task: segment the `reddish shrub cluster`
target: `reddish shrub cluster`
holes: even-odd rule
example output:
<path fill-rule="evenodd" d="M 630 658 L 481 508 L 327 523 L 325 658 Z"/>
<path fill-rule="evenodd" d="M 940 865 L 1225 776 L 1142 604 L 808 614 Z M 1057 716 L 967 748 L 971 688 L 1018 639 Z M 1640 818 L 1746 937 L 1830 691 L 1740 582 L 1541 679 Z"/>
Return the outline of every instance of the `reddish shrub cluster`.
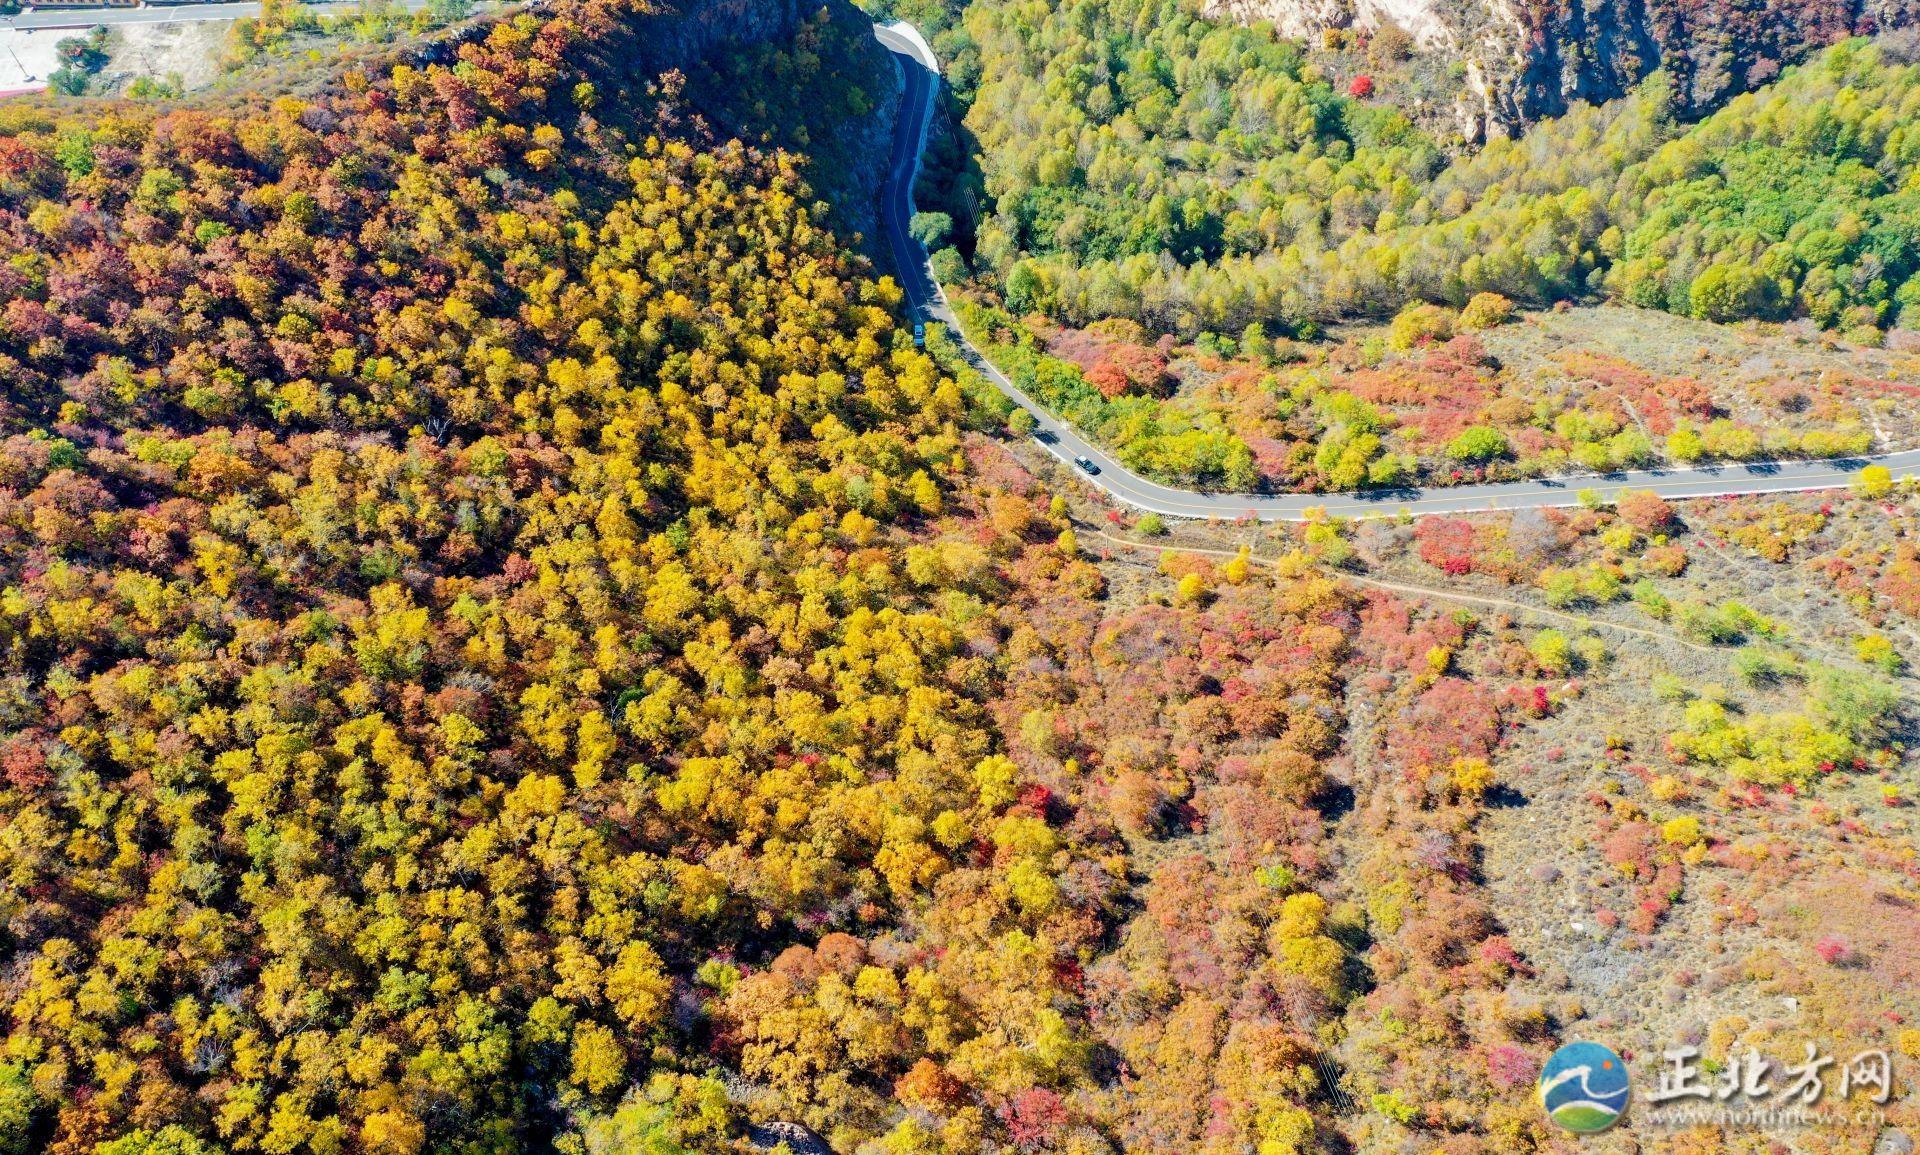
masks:
<path fill-rule="evenodd" d="M 1104 397 L 1111 400 L 1123 395 L 1127 390 L 1130 383 L 1123 371 L 1109 361 L 1101 361 L 1085 373 L 1085 379 Z"/>
<path fill-rule="evenodd" d="M 1539 1076 L 1540 1060 L 1529 1051 L 1510 1044 L 1500 1044 L 1489 1050 L 1487 1058 L 1488 1078 L 1500 1090 L 1509 1091 L 1529 1085 Z"/>
<path fill-rule="evenodd" d="M 0 754 L 0 768 L 4 768 L 4 777 L 10 786 L 23 792 L 35 792 L 53 781 L 41 743 L 22 735 L 8 742 Z"/>
<path fill-rule="evenodd" d="M 1452 576 L 1463 576 L 1474 571 L 1475 530 L 1473 523 L 1463 518 L 1434 517 L 1420 521 L 1415 530 L 1418 555 L 1426 563 Z"/>
<path fill-rule="evenodd" d="M 1583 350 L 1564 354 L 1557 358 L 1568 375 L 1598 384 L 1603 393 L 1594 400 L 1612 409 L 1624 425 L 1636 414 L 1652 436 L 1661 437 L 1672 432 L 1680 416 L 1703 422 L 1719 414 L 1709 388 L 1693 377 L 1664 378 L 1618 357 Z"/>
<path fill-rule="evenodd" d="M 1010 1139 L 1022 1151 L 1037 1150 L 1051 1145 L 1056 1134 L 1067 1122 L 1068 1116 L 1060 1096 L 1054 1091 L 1043 1088 L 1030 1088 L 1016 1094 L 1001 1112 Z"/>
<path fill-rule="evenodd" d="M 968 1102 L 969 1096 L 967 1086 L 928 1058 L 921 1058 L 907 1073 L 897 1080 L 894 1087 L 896 1098 L 911 1108 L 938 1113 L 945 1113 Z"/>
<path fill-rule="evenodd" d="M 1920 556 L 1916 556 L 1912 546 L 1903 544 L 1893 560 L 1881 572 L 1878 590 L 1898 611 L 1909 616 L 1920 617 Z"/>
<path fill-rule="evenodd" d="M 1485 354 L 1478 339 L 1468 334 L 1430 348 L 1416 359 L 1398 359 L 1378 367 L 1359 370 L 1340 382 L 1348 391 L 1374 405 L 1399 409 L 1402 435 L 1436 449 L 1468 427 L 1486 420 L 1499 388 L 1485 372 Z"/>
<path fill-rule="evenodd" d="M 1626 524 L 1643 533 L 1657 534 L 1670 532 L 1678 523 L 1677 516 L 1672 506 L 1657 494 L 1647 491 L 1640 491 L 1628 495 L 1620 500 L 1617 507 L 1618 514 Z"/>
<path fill-rule="evenodd" d="M 1051 334 L 1047 342 L 1048 353 L 1077 365 L 1087 381 L 1109 400 L 1131 393 L 1164 397 L 1176 381 L 1170 371 L 1166 347 L 1145 345 L 1134 339 L 1142 336 L 1138 326 L 1103 326 L 1085 330 L 1063 329 Z"/>
<path fill-rule="evenodd" d="M 1500 738 L 1502 722 L 1495 695 L 1484 687 L 1459 677 L 1441 677 L 1395 719 L 1389 744 L 1405 768 L 1443 767 L 1460 758 L 1490 758 Z"/>
<path fill-rule="evenodd" d="M 1058 821 L 1063 808 L 1058 804 L 1055 793 L 1046 786 L 1036 783 L 1029 783 L 1019 790 L 1016 805 L 1010 812 L 1035 817 L 1048 822 Z"/>
<path fill-rule="evenodd" d="M 1537 720 L 1549 716 L 1552 712 L 1554 703 L 1550 692 L 1546 686 L 1537 684 L 1530 686 L 1509 686 L 1502 697 L 1502 706 L 1528 719 Z"/>
<path fill-rule="evenodd" d="M 1628 878 L 1650 877 L 1653 871 L 1654 832 L 1651 826 L 1643 822 L 1630 822 L 1621 825 L 1605 838 L 1601 845 L 1602 858 Z"/>
<path fill-rule="evenodd" d="M 1166 355 L 1159 350 L 1129 343 L 1118 343 L 1108 348 L 1105 366 L 1116 371 L 1128 389 L 1150 396 L 1162 396 L 1169 390 L 1173 382 Z"/>
<path fill-rule="evenodd" d="M 1819 939 L 1814 946 L 1815 953 L 1824 962 L 1830 965 L 1838 965 L 1847 960 L 1852 950 L 1845 939 L 1835 935 L 1827 935 Z"/>

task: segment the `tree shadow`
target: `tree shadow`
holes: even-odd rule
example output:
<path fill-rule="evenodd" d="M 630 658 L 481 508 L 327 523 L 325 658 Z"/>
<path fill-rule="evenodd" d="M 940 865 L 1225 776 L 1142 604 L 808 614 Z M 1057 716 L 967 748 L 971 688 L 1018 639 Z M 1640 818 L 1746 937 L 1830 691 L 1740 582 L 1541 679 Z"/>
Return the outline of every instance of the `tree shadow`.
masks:
<path fill-rule="evenodd" d="M 896 83 L 889 51 L 875 39 L 870 19 L 846 0 L 814 0 L 800 5 L 801 20 L 792 38 L 754 42 L 702 58 L 686 66 L 684 95 L 710 135 L 763 148 L 777 148 L 801 158 L 801 169 L 814 195 L 829 207 L 829 223 L 850 240 L 858 233 L 865 249 L 877 254 L 887 247 L 879 238 L 872 203 L 885 177 L 894 123 L 872 123 L 888 105 L 890 87 Z"/>
<path fill-rule="evenodd" d="M 914 196 L 917 211 L 946 213 L 954 223 L 949 242 L 972 267 L 977 251 L 978 229 L 987 214 L 985 180 L 979 161 L 980 143 L 963 121 L 967 108 L 946 78 L 942 77 Z"/>
<path fill-rule="evenodd" d="M 1325 821 L 1329 823 L 1337 822 L 1353 811 L 1357 803 L 1357 795 L 1352 786 L 1342 782 L 1329 782 L 1317 796 L 1315 802 Z"/>
<path fill-rule="evenodd" d="M 1522 791 L 1504 783 L 1497 783 L 1488 789 L 1484 797 L 1484 802 L 1489 808 L 1500 809 L 1510 809 L 1522 807 L 1528 804 L 1530 800 Z"/>

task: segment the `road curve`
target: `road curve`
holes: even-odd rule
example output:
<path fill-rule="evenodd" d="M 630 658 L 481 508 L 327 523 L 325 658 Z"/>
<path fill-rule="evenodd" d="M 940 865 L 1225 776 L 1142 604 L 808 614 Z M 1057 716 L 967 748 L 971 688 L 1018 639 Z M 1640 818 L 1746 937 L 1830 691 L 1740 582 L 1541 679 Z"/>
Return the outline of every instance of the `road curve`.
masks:
<path fill-rule="evenodd" d="M 1405 488 L 1319 494 L 1221 494 L 1177 489 L 1142 478 L 1022 392 L 967 341 L 921 247 L 907 229 L 913 213 L 913 193 L 939 81 L 937 60 L 921 34 L 910 25 L 902 22 L 875 28 L 878 40 L 894 54 L 904 86 L 887 178 L 882 188 L 880 218 L 899 278 L 916 319 L 944 322 L 973 366 L 1036 419 L 1035 442 L 1076 472 L 1080 479 L 1125 505 L 1162 515 L 1190 518 L 1254 518 L 1265 521 L 1299 520 L 1316 507 L 1339 516 L 1424 515 L 1575 505 L 1584 489 L 1610 500 L 1629 490 L 1648 490 L 1673 499 L 1843 488 L 1868 464 L 1884 465 L 1897 477 L 1920 472 L 1920 449 L 1844 460 L 1740 463 L 1433 488 Z M 1089 475 L 1074 463 L 1081 456 L 1097 464 L 1099 473 Z"/>
<path fill-rule="evenodd" d="M 1253 518 L 1269 521 L 1302 519 L 1310 508 L 1342 516 L 1410 514 L 1425 515 L 1578 504 L 1580 490 L 1590 490 L 1610 499 L 1628 490 L 1649 490 L 1675 499 L 1842 488 L 1867 464 L 1883 464 L 1897 476 L 1920 473 L 1920 449 L 1847 460 L 1731 464 L 1425 489 L 1407 488 L 1324 494 L 1221 494 L 1178 489 L 1142 478 L 1022 392 L 966 339 L 942 290 L 931 273 L 925 251 L 909 234 L 914 189 L 939 81 L 937 59 L 920 32 L 908 23 L 876 27 L 876 37 L 893 53 L 904 87 L 879 214 L 897 273 L 915 318 L 945 323 L 970 363 L 1005 394 L 1035 416 L 1035 442 L 1116 501 L 1146 511 L 1183 518 Z M 230 19 L 259 11 L 255 2 L 137 8 L 44 10 L 0 19 L 0 29 Z M 352 10 L 347 3 L 323 3 L 312 6 L 322 13 Z M 1078 457 L 1095 463 L 1099 472 L 1090 475 L 1075 463 Z M 400 0 L 408 10 L 424 6 L 424 0 Z"/>

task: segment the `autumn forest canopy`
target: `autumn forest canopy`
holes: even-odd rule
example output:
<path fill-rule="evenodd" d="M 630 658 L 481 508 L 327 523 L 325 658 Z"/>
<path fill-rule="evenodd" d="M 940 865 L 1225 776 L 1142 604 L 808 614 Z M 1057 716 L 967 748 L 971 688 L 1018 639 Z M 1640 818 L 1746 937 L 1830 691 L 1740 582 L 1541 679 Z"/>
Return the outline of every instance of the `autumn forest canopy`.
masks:
<path fill-rule="evenodd" d="M 1899 646 L 1877 627 L 1849 655 L 1789 654 L 1785 625 L 1674 587 L 1692 564 L 1685 518 L 1656 497 L 1492 522 L 1314 522 L 1271 538 L 1157 551 L 1165 523 L 1099 509 L 1000 435 L 1005 409 L 937 331 L 918 349 L 898 291 L 855 238 L 896 101 L 892 68 L 852 9 L 559 0 L 437 38 L 182 102 L 30 100 L 0 106 L 0 1155 L 716 1155 L 812 1134 L 843 1155 L 1301 1155 L 1415 1141 L 1459 1155 L 1556 1150 L 1526 1089 L 1576 1002 L 1508 988 L 1537 975 L 1484 886 L 1482 835 L 1520 745 L 1543 766 L 1579 761 L 1534 733 L 1578 711 L 1615 656 L 1597 632 L 1406 600 L 1361 571 L 1403 561 L 1420 581 L 1505 580 L 1560 613 L 1645 612 L 1628 633 L 1744 660 L 1741 690 L 1673 681 L 1666 771 L 1600 797 L 1602 848 L 1633 934 L 1654 935 L 1700 871 L 1772 859 L 1670 810 L 1694 798 L 1889 776 L 1903 757 Z M 1615 410 L 1454 409 L 1385 441 L 1416 386 L 1498 393 L 1479 334 L 1511 319 L 1511 300 L 1411 313 L 1398 369 L 1355 351 L 1340 388 L 1297 382 L 1286 416 L 1321 422 L 1290 459 L 1141 401 L 1172 378 L 1147 326 L 1229 334 L 1488 289 L 1526 301 L 1589 290 L 1708 317 L 1804 311 L 1825 325 L 1884 327 L 1913 307 L 1914 65 L 1853 43 L 1695 128 L 1672 126 L 1652 94 L 1451 163 L 1402 116 L 1335 93 L 1267 32 L 1205 25 L 1177 5 L 975 5 L 943 38 L 984 157 L 984 211 L 953 204 L 947 257 L 1013 371 L 1045 377 L 1045 400 L 1136 432 L 1143 467 L 1238 479 L 1277 461 L 1304 485 L 1404 479 L 1421 451 L 1478 469 L 1515 450 L 1605 464 L 1653 449 Z M 1876 614 L 1916 612 L 1920 562 L 1906 544 L 1823 554 L 1827 579 Z M 1726 534 L 1782 565 L 1881 506 L 1756 512 Z M 1108 323 L 1085 375 L 1040 352 L 1029 313 Z M 1605 365 L 1666 437 L 1712 409 Z M 1626 767 L 1634 738 L 1609 735 L 1591 761 Z M 1566 149 L 1565 171 L 1530 166 L 1535 148 Z"/>
<path fill-rule="evenodd" d="M 554 1143 L 649 1078 L 661 1102 L 600 1126 L 658 1129 L 654 1144 L 717 1142 L 738 1124 L 705 1056 L 724 1052 L 821 1111 L 878 1118 L 877 1080 L 933 1040 L 1013 1090 L 1072 1074 L 1072 1029 L 1044 1004 L 1014 1016 L 1021 1038 L 984 1040 L 959 951 L 1068 953 L 1110 880 L 1040 819 L 1007 817 L 1016 784 L 982 710 L 986 673 L 966 658 L 960 605 L 988 589 L 996 539 L 914 554 L 901 533 L 940 514 L 961 460 L 961 395 L 897 330 L 895 297 L 827 232 L 793 158 L 713 139 L 670 76 L 628 71 L 662 23 L 616 3 L 506 19 L 441 62 L 348 73 L 323 94 L 173 110 L 13 107 L 0 146 L 4 311 L 5 822 L 0 822 L 8 1035 L 0 1070 L 0 1146 L 10 1152 L 513 1151 Z M 952 976 L 904 945 L 869 966 L 857 939 L 898 925 L 956 870 L 965 878 Z M 830 1020 L 797 988 L 766 965 L 788 945 L 824 942 L 841 1001 Z M 874 1073 L 844 1067 L 837 1029 L 868 1037 Z M 1056 877 L 1076 863 L 1088 878 L 1067 896 Z"/>

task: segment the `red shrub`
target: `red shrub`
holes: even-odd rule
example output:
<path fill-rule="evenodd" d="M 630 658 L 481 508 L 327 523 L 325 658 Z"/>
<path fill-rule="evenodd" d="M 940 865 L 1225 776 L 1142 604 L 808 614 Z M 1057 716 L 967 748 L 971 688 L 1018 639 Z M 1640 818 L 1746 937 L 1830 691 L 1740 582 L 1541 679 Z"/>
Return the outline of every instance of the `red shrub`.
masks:
<path fill-rule="evenodd" d="M 1111 363 L 1126 379 L 1132 387 L 1148 395 L 1159 396 L 1167 392 L 1172 383 L 1166 355 L 1159 350 L 1138 345 L 1122 343 L 1112 347 L 1108 354 Z"/>
<path fill-rule="evenodd" d="M 1603 841 L 1601 848 L 1603 859 L 1629 877 L 1652 873 L 1652 853 L 1651 828 L 1644 822 L 1631 822 L 1622 826 Z"/>
<path fill-rule="evenodd" d="M 1396 719 L 1389 740 L 1389 752 L 1404 768 L 1445 766 L 1458 757 L 1489 758 L 1500 736 L 1501 720 L 1494 694 L 1474 683 L 1450 676 L 1441 678 Z"/>
<path fill-rule="evenodd" d="M 1031 812 L 1034 816 L 1048 821 L 1052 820 L 1055 798 L 1053 791 L 1044 785 L 1031 783 L 1020 788 L 1016 805 L 1023 810 Z"/>
<path fill-rule="evenodd" d="M 1920 562 L 1910 553 L 1897 558 L 1885 568 L 1881 576 L 1880 591 L 1900 612 L 1913 616 L 1920 616 Z"/>
<path fill-rule="evenodd" d="M 1630 494 L 1619 501 L 1618 510 L 1622 520 L 1635 529 L 1650 534 L 1667 532 L 1674 526 L 1676 519 L 1672 506 L 1657 494 L 1643 491 Z"/>
<path fill-rule="evenodd" d="M 1415 531 L 1418 554 L 1423 561 L 1451 575 L 1458 576 L 1473 572 L 1474 524 L 1462 518 L 1429 518 L 1419 523 Z"/>
<path fill-rule="evenodd" d="M 1501 1090 L 1512 1090 L 1532 1083 L 1538 1077 L 1539 1063 L 1531 1053 L 1512 1045 L 1502 1044 L 1491 1049 L 1487 1055 L 1488 1079 Z"/>
<path fill-rule="evenodd" d="M 1349 87 L 1349 93 L 1352 97 L 1364 99 L 1372 94 L 1375 86 L 1371 76 L 1361 75 L 1354 78 Z"/>
<path fill-rule="evenodd" d="M 1506 935 L 1496 935 L 1485 940 L 1480 944 L 1479 955 L 1485 961 L 1512 969 L 1518 968 L 1522 961 Z"/>
<path fill-rule="evenodd" d="M 1709 388 L 1699 380 L 1689 377 L 1672 378 L 1660 385 L 1660 390 L 1673 405 L 1682 412 L 1697 419 L 1710 419 L 1716 415 L 1717 408 Z"/>
<path fill-rule="evenodd" d="M 1029 1151 L 1050 1144 L 1056 1133 L 1067 1122 L 1067 1114 L 1059 1094 L 1045 1088 L 1030 1088 L 1016 1094 L 1001 1113 L 1010 1138 L 1020 1150 Z"/>
<path fill-rule="evenodd" d="M 5 781 L 15 789 L 24 792 L 37 791 L 53 780 L 40 744 L 22 736 L 10 742 L 0 754 L 0 768 L 4 769 Z"/>
<path fill-rule="evenodd" d="M 927 1058 L 922 1058 L 894 1084 L 896 1097 L 910 1107 L 937 1112 L 944 1112 L 965 1104 L 968 1098 L 966 1085 Z"/>
<path fill-rule="evenodd" d="M 1126 393 L 1130 383 L 1125 373 L 1110 361 L 1102 361 L 1086 373 L 1086 380 L 1091 384 L 1109 401 Z"/>
<path fill-rule="evenodd" d="M 1845 961 L 1852 951 L 1845 939 L 1834 935 L 1827 935 L 1818 940 L 1814 946 L 1815 953 L 1825 962 L 1831 965 L 1837 965 Z"/>

